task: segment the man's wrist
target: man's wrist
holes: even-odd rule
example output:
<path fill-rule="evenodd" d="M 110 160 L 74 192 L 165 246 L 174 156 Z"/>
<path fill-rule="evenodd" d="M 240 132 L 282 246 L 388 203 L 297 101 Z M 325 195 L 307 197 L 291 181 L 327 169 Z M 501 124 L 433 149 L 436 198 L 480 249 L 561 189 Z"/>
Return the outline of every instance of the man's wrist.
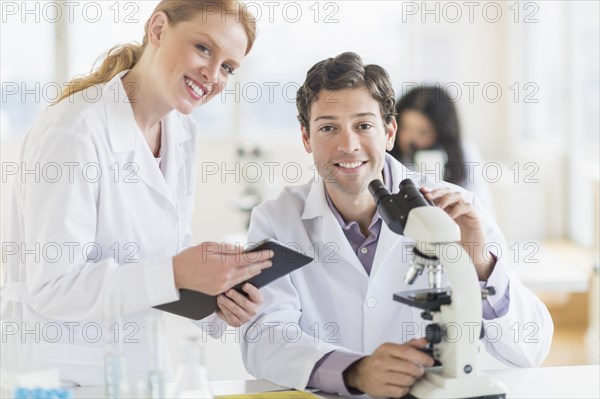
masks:
<path fill-rule="evenodd" d="M 481 260 L 477 263 L 475 265 L 477 272 L 479 281 L 487 281 L 491 275 L 497 262 L 496 257 L 490 252 L 488 252 L 487 256 L 484 255 Z"/>
<path fill-rule="evenodd" d="M 349 390 L 353 389 L 356 390 L 360 390 L 358 380 L 359 371 L 358 369 L 361 363 L 364 358 L 361 358 L 346 368 L 342 373 L 344 382 Z"/>

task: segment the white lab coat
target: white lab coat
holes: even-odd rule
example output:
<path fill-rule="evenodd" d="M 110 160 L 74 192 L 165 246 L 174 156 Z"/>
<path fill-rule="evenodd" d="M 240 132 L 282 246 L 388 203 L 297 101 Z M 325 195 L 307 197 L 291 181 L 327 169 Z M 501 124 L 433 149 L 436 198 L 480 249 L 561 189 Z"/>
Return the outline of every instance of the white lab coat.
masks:
<path fill-rule="evenodd" d="M 406 249 L 411 241 L 394 233 L 383 223 L 371 273 L 367 275 L 326 202 L 323 183 L 319 181 L 285 189 L 278 199 L 264 203 L 253 211 L 249 233 L 249 242 L 255 242 L 269 236 L 301 250 L 319 259 L 262 289 L 265 300 L 261 312 L 245 329 L 245 339 L 241 340 L 242 357 L 249 372 L 258 378 L 263 378 L 282 385 L 299 389 L 305 388 L 316 362 L 333 349 L 360 354 L 370 354 L 384 342 L 401 343 L 409 339 L 424 336 L 424 322 L 420 317 L 420 310 L 392 301 L 394 292 L 426 287 L 426 277 L 422 276 L 411 287 L 405 284 L 404 279 L 411 257 Z M 489 242 L 496 242 L 503 251 L 487 284 L 498 287 L 510 277 L 510 308 L 502 317 L 485 322 L 494 324 L 488 332 L 494 344 L 486 344 L 487 350 L 506 363 L 518 366 L 538 366 L 548 353 L 552 337 L 553 324 L 547 309 L 511 272 L 507 264 L 506 247 L 499 229 L 480 206 L 476 197 L 463 190 L 467 199 L 472 202 L 483 217 Z M 388 155 L 387 160 L 392 163 L 393 191 L 397 192 L 399 182 L 409 174 L 405 167 Z M 449 183 L 431 184 L 416 179 L 417 184 L 432 188 Z M 501 299 L 503 291 L 488 299 L 492 305 Z M 520 329 L 520 338 L 515 342 L 511 327 Z M 534 329 L 537 333 L 524 339 L 525 335 Z M 498 327 L 502 327 L 500 337 L 496 333 Z"/>
<path fill-rule="evenodd" d="M 21 168 L 40 169 L 40 177 L 30 174 L 20 176 L 15 184 L 14 207 L 8 241 L 22 246 L 17 255 L 7 255 L 2 298 L 2 320 L 18 327 L 18 334 L 10 332 L 9 339 L 20 339 L 25 328 L 35 332 L 26 335 L 34 367 L 58 367 L 62 382 L 83 385 L 99 385 L 104 383 L 103 354 L 105 339 L 116 335 L 103 324 L 103 311 L 107 296 L 114 292 L 120 292 L 124 317 L 123 336 L 117 336 L 123 345 L 129 378 L 145 378 L 149 362 L 146 353 L 144 328 L 148 314 L 161 312 L 150 307 L 178 299 L 172 268 L 172 257 L 190 244 L 197 148 L 197 128 L 190 117 L 172 111 L 162 120 L 162 157 L 164 177 L 136 123 L 121 81 L 122 72 L 104 86 L 89 89 L 48 108 L 29 133 L 23 146 Z M 164 337 L 162 332 L 160 356 L 166 369 L 170 370 Z M 63 175 L 56 180 L 56 164 Z"/>

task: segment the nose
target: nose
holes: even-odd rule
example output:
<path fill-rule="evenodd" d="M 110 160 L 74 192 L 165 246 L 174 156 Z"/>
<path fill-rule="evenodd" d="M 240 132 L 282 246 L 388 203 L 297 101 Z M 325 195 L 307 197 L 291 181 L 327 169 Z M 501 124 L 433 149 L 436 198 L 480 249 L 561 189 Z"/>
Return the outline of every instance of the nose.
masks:
<path fill-rule="evenodd" d="M 338 136 L 339 138 L 338 146 L 337 147 L 338 151 L 343 152 L 349 154 L 360 149 L 360 140 L 357 133 L 349 129 L 344 129 L 344 131 Z"/>
<path fill-rule="evenodd" d="M 219 74 L 220 66 L 213 62 L 203 67 L 201 72 L 203 76 L 208 82 L 217 83 Z"/>

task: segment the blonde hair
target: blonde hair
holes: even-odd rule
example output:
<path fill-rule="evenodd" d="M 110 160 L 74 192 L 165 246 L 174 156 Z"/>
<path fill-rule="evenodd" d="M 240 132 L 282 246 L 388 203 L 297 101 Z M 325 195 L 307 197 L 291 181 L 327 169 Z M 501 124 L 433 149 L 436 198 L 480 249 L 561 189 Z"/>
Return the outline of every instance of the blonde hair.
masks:
<path fill-rule="evenodd" d="M 120 45 L 111 48 L 99 68 L 89 75 L 70 80 L 58 99 L 52 105 L 59 103 L 60 101 L 88 88 L 100 84 L 108 82 L 119 73 L 125 70 L 133 68 L 139 60 L 148 42 L 149 19 L 145 24 L 143 41 L 141 45 L 136 43 Z M 243 8 L 243 4 L 234 0 L 162 0 L 153 11 L 152 15 L 162 11 L 167 15 L 169 22 L 173 25 L 192 19 L 198 13 L 205 12 L 213 7 L 217 10 L 235 15 L 236 21 L 241 21 L 248 39 L 246 54 L 252 49 L 256 36 L 256 19 Z"/>

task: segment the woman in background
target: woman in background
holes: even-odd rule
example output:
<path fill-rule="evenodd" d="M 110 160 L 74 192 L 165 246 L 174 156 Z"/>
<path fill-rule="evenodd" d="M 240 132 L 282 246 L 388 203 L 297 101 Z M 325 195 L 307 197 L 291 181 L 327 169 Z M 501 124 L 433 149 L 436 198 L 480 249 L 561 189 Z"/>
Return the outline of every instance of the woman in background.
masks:
<path fill-rule="evenodd" d="M 255 21 L 234 1 L 166 0 L 159 3 L 145 26 L 143 43 L 114 47 L 98 69 L 90 75 L 70 81 L 60 99 L 43 113 L 25 139 L 21 155 L 23 170 L 52 167 L 52 173 L 41 179 L 24 173 L 15 183 L 10 241 L 15 244 L 5 266 L 2 305 L 3 321 L 43 332 L 50 325 L 53 333 L 24 336 L 14 335 L 14 343 L 27 338 L 28 349 L 35 361 L 35 368 L 56 368 L 64 385 L 104 385 L 104 349 L 107 342 L 121 345 L 129 380 L 147 379 L 150 365 L 144 328 L 148 317 L 162 314 L 152 307 L 179 300 L 178 289 L 188 289 L 218 296 L 219 316 L 229 324 L 237 327 L 255 315 L 262 299 L 258 289 L 246 283 L 243 288 L 247 297 L 230 288 L 270 267 L 272 251 L 262 251 L 246 257 L 239 245 L 213 243 L 191 244 L 191 221 L 193 212 L 199 129 L 189 114 L 197 107 L 217 96 L 252 47 L 255 37 Z M 167 350 L 162 327 L 157 328 L 159 352 Z M 168 355 L 156 356 L 164 362 L 157 366 L 169 373 Z M 124 323 L 106 327 L 106 318 Z"/>
<path fill-rule="evenodd" d="M 456 108 L 446 91 L 439 87 L 433 86 L 423 86 L 411 90 L 402 97 L 396 104 L 397 120 L 398 126 L 395 146 L 389 153 L 409 168 L 422 168 L 424 173 L 435 169 L 433 165 L 427 166 L 428 161 L 440 163 L 438 170 L 442 172 L 441 178 L 446 181 L 460 186 L 476 194 L 483 203 L 487 211 L 493 215 L 494 209 L 490 193 L 482 174 L 484 164 L 476 147 L 470 142 L 462 138 Z"/>

